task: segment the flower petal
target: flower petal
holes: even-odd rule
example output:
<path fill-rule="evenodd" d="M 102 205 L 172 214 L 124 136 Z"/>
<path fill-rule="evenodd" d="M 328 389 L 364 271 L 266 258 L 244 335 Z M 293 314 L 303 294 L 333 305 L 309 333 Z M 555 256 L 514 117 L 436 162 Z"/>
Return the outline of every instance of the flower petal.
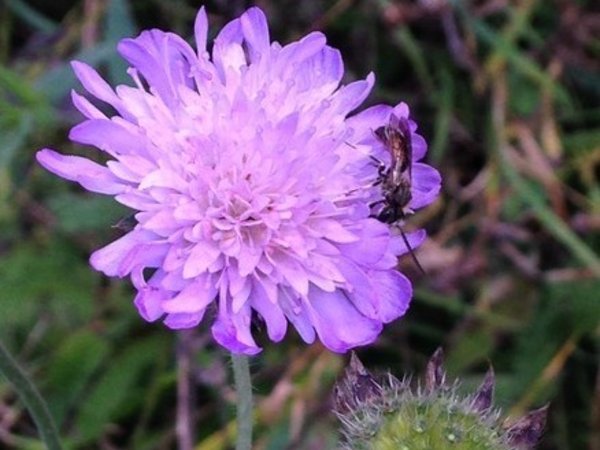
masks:
<path fill-rule="evenodd" d="M 97 108 L 88 100 L 73 90 L 71 92 L 71 99 L 74 106 L 86 117 L 90 119 L 98 119 L 109 120 L 104 113 L 103 113 Z"/>
<path fill-rule="evenodd" d="M 412 199 L 409 205 L 410 208 L 415 209 L 419 209 L 432 203 L 438 197 L 441 187 L 441 176 L 439 172 L 431 166 L 421 163 L 414 163 L 412 169 L 413 182 L 412 191 Z"/>
<path fill-rule="evenodd" d="M 369 73 L 366 79 L 350 83 L 339 90 L 333 95 L 331 101 L 333 105 L 333 109 L 337 114 L 346 115 L 352 111 L 364 101 L 371 91 L 374 84 L 375 78 L 373 73 Z"/>
<path fill-rule="evenodd" d="M 285 289 L 280 289 L 279 303 L 287 319 L 291 322 L 298 332 L 301 338 L 307 343 L 313 343 L 316 337 L 315 330 L 313 327 L 312 321 L 306 309 L 298 297 L 284 288 Z"/>
<path fill-rule="evenodd" d="M 366 272 L 357 264 L 347 259 L 340 259 L 337 266 L 344 276 L 346 280 L 347 289 L 345 295 L 351 300 L 353 304 L 363 315 L 372 319 L 377 319 L 379 315 L 375 286 L 373 286 L 371 281 Z"/>
<path fill-rule="evenodd" d="M 218 292 L 213 279 L 208 275 L 203 277 L 199 277 L 191 283 L 190 283 L 174 297 L 163 302 L 162 307 L 165 312 L 170 313 L 198 313 L 204 311 L 208 305 L 214 301 Z"/>
<path fill-rule="evenodd" d="M 299 67 L 300 64 L 322 51 L 326 44 L 326 38 L 321 32 L 313 32 L 305 36 L 298 42 L 294 42 L 287 45 L 282 49 L 275 63 L 275 68 L 282 70 L 281 78 L 287 78 L 286 75 L 290 75 L 295 72 L 295 67 Z"/>
<path fill-rule="evenodd" d="M 250 298 L 250 304 L 252 308 L 258 312 L 265 322 L 267 327 L 267 331 L 270 339 L 275 342 L 278 342 L 282 340 L 286 333 L 287 327 L 287 320 L 283 311 L 277 303 L 273 304 L 269 299 L 260 282 L 254 281 L 252 292 Z"/>
<path fill-rule="evenodd" d="M 168 314 L 164 321 L 166 326 L 172 329 L 187 329 L 195 327 L 200 323 L 204 315 L 204 311 L 198 313 L 184 314 Z"/>
<path fill-rule="evenodd" d="M 251 308 L 247 305 L 236 314 L 220 314 L 211 329 L 213 336 L 217 342 L 234 353 L 250 355 L 254 355 L 260 352 L 261 348 L 257 346 L 250 333 L 250 321 Z"/>
<path fill-rule="evenodd" d="M 366 109 L 346 119 L 346 125 L 352 130 L 351 141 L 357 144 L 366 141 L 373 143 L 377 141 L 374 131 L 387 122 L 392 111 L 391 107 L 387 105 L 377 105 Z"/>
<path fill-rule="evenodd" d="M 342 292 L 338 290 L 332 293 L 325 292 L 311 287 L 310 300 L 304 302 L 308 314 L 323 344 L 332 351 L 341 353 L 355 347 L 368 344 L 375 341 L 382 329 L 382 323 L 378 320 L 370 319 L 361 314 Z"/>
<path fill-rule="evenodd" d="M 359 237 L 337 221 L 332 219 L 319 219 L 310 222 L 309 226 L 311 231 L 315 231 L 318 237 L 323 237 L 333 242 L 340 243 L 349 243 L 358 241 Z"/>
<path fill-rule="evenodd" d="M 428 147 L 425 139 L 420 135 L 412 132 L 411 136 L 412 145 L 412 149 L 413 163 L 420 160 L 425 156 Z"/>
<path fill-rule="evenodd" d="M 70 140 L 83 144 L 92 145 L 106 152 L 112 156 L 117 157 L 122 154 L 126 155 L 133 154 L 145 155 L 147 142 L 143 137 L 134 134 L 120 125 L 110 120 L 91 119 L 83 122 L 77 125 L 71 129 L 69 136 Z"/>
<path fill-rule="evenodd" d="M 110 86 L 92 67 L 85 63 L 78 61 L 72 61 L 71 65 L 77 77 L 87 91 L 97 98 L 113 106 L 122 114 L 121 101 Z"/>
<path fill-rule="evenodd" d="M 368 272 L 368 276 L 375 291 L 375 295 L 378 300 L 379 319 L 384 323 L 388 323 L 405 314 L 409 306 L 412 295 L 412 286 L 409 280 L 402 274 L 395 270 L 389 270 L 383 271 L 375 270 Z"/>
<path fill-rule="evenodd" d="M 85 158 L 71 155 L 62 155 L 50 149 L 43 149 L 36 153 L 36 160 L 46 169 L 68 180 L 77 182 L 87 190 L 104 194 L 115 195 L 123 192 L 127 189 L 127 185 L 117 178 L 106 168 Z"/>
<path fill-rule="evenodd" d="M 390 234 L 389 227 L 382 223 L 374 219 L 364 220 L 363 226 L 358 239 L 353 242 L 339 244 L 338 248 L 342 249 L 345 256 L 365 266 L 376 264 L 384 255 L 388 249 L 390 238 Z"/>
<path fill-rule="evenodd" d="M 269 32 L 266 18 L 262 10 L 256 7 L 252 7 L 245 12 L 240 18 L 241 28 L 245 39 L 249 46 L 250 56 L 251 61 L 255 60 L 259 56 L 268 53 L 270 45 Z"/>
<path fill-rule="evenodd" d="M 208 20 L 204 5 L 202 6 L 197 13 L 194 25 L 194 31 L 197 50 L 199 56 L 203 54 L 206 50 L 208 30 Z"/>
<path fill-rule="evenodd" d="M 188 44 L 176 35 L 158 30 L 143 31 L 136 39 L 124 39 L 117 46 L 119 53 L 137 69 L 148 83 L 156 92 L 167 106 L 175 108 L 179 101 L 179 86 L 192 86 L 190 71 L 191 60 L 197 58 L 195 53 Z"/>
<path fill-rule="evenodd" d="M 90 263 L 95 269 L 104 273 L 108 276 L 115 276 L 122 277 L 126 275 L 134 264 L 131 263 L 131 258 L 136 256 L 140 258 L 140 262 L 148 263 L 144 254 L 148 249 L 148 245 L 154 242 L 157 236 L 152 233 L 147 231 L 135 229 L 120 238 L 106 246 L 94 252 L 90 258 Z M 161 249 L 166 252 L 166 245 Z M 153 260 L 156 255 L 152 255 Z"/>
<path fill-rule="evenodd" d="M 165 312 L 162 307 L 162 303 L 167 296 L 166 291 L 150 287 L 144 288 L 146 289 L 139 290 L 134 300 L 134 303 L 142 317 L 147 321 L 152 322 L 157 320 L 164 315 Z"/>
<path fill-rule="evenodd" d="M 418 248 L 422 244 L 426 238 L 427 234 L 424 229 L 420 229 L 413 232 L 405 233 L 406 240 L 410 246 L 410 250 L 406 245 L 405 241 L 400 232 L 392 236 L 389 246 L 390 251 L 395 255 L 400 256 L 409 253 L 411 249 L 414 250 Z"/>

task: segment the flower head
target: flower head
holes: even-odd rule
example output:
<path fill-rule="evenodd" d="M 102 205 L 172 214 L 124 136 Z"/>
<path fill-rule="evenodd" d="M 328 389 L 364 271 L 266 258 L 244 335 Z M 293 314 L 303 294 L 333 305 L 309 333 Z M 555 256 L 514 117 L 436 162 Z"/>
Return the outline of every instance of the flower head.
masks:
<path fill-rule="evenodd" d="M 109 276 L 130 277 L 137 291 L 135 304 L 146 321 L 162 319 L 169 328 L 178 329 L 197 326 L 206 314 L 211 315 L 213 338 L 233 352 L 252 354 L 260 350 L 250 330 L 253 317 L 264 320 L 270 340 L 282 340 L 289 321 L 306 343 L 318 337 L 329 349 L 339 352 L 375 341 L 384 324 L 404 315 L 412 294 L 410 281 L 395 269 L 397 256 L 407 252 L 406 245 L 389 226 L 374 219 L 369 202 L 381 197 L 381 189 L 373 184 L 378 172 L 369 155 L 390 159 L 373 132 L 394 116 L 408 118 L 408 107 L 379 105 L 349 117 L 368 95 L 375 80 L 371 73 L 363 80 L 340 86 L 344 70 L 339 51 L 327 45 L 323 34 L 316 32 L 285 46 L 270 41 L 266 19 L 260 8 L 252 8 L 220 30 L 210 53 L 206 50 L 208 21 L 204 8 L 199 11 L 195 24 L 196 51 L 177 35 L 157 30 L 144 31 L 137 38 L 121 40 L 117 50 L 129 63 L 134 86 L 119 85 L 113 90 L 88 64 L 73 62 L 75 73 L 91 97 L 114 108 L 108 116 L 87 99 L 73 91 L 73 103 L 86 119 L 70 131 L 71 141 L 95 146 L 109 157 L 104 165 L 76 156 L 65 156 L 47 148 L 37 153 L 38 161 L 47 169 L 92 191 L 114 196 L 117 201 L 135 211 L 135 227 L 120 238 L 92 254 L 91 266 Z M 432 202 L 439 190 L 440 176 L 433 168 L 418 162 L 426 152 L 425 140 L 415 133 L 416 125 L 410 120 L 414 157 L 412 210 Z M 408 234 L 409 245 L 415 249 L 424 239 L 424 231 Z"/>
<path fill-rule="evenodd" d="M 507 422 L 502 419 L 500 411 L 492 406 L 495 383 L 494 373 L 491 367 L 478 389 L 470 395 L 461 395 L 459 382 L 448 383 L 443 364 L 443 352 L 438 348 L 428 363 L 423 384 L 417 389 L 412 389 L 409 377 L 400 381 L 392 375 L 374 375 L 367 371 L 354 353 L 344 375 L 335 388 L 335 401 L 336 413 L 341 420 L 344 439 L 341 449 L 350 450 L 390 450 L 394 449 L 437 450 L 455 449 L 460 450 L 529 450 L 536 446 L 543 432 L 548 406 L 532 411 L 520 419 Z"/>

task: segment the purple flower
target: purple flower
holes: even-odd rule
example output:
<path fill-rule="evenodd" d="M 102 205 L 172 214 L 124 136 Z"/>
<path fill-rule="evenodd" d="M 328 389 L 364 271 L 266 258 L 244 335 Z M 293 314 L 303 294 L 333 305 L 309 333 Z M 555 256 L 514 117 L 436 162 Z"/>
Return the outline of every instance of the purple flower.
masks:
<path fill-rule="evenodd" d="M 121 40 L 117 50 L 129 63 L 134 86 L 119 85 L 113 90 L 89 65 L 73 62 L 75 73 L 90 95 L 114 108 L 109 117 L 88 100 L 73 91 L 73 103 L 87 119 L 70 130 L 71 141 L 95 146 L 109 156 L 105 166 L 79 156 L 65 156 L 46 148 L 37 153 L 37 159 L 46 169 L 91 191 L 109 195 L 135 211 L 136 226 L 125 235 L 91 255 L 91 266 L 109 276 L 130 277 L 138 293 L 134 301 L 142 317 L 150 322 L 163 318 L 168 328 L 179 329 L 197 326 L 208 311 L 215 340 L 233 352 L 251 354 L 260 351 L 251 333 L 252 316 L 263 318 L 270 340 L 281 341 L 290 322 L 308 344 L 318 336 L 325 346 L 337 353 L 375 341 L 384 324 L 404 315 L 413 292 L 409 280 L 395 269 L 397 256 L 408 252 L 397 231 L 371 217 L 370 202 L 381 197 L 381 188 L 373 185 L 378 172 L 369 155 L 384 159 L 386 151 L 372 133 L 394 115 L 408 118 L 408 106 L 376 106 L 348 118 L 370 93 L 375 76 L 340 87 L 344 69 L 339 51 L 326 45 L 325 35 L 316 32 L 286 46 L 270 41 L 266 19 L 260 8 L 252 8 L 220 30 L 210 54 L 206 51 L 208 23 L 204 9 L 200 9 L 195 25 L 196 52 L 176 34 L 156 30 L 144 31 L 138 38 Z M 413 210 L 432 202 L 439 191 L 440 175 L 426 164 L 413 163 Z M 410 120 L 415 162 L 425 156 L 426 144 Z M 407 236 L 413 249 L 425 239 L 424 230 Z"/>

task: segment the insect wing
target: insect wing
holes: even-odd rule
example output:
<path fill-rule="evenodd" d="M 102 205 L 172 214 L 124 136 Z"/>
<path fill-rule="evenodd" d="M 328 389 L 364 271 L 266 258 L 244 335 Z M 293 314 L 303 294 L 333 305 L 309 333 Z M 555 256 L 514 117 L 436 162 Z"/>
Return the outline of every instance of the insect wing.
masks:
<path fill-rule="evenodd" d="M 389 134 L 390 148 L 393 158 L 393 163 L 398 166 L 398 170 L 403 176 L 408 174 L 410 181 L 412 178 L 412 143 L 409 124 L 407 118 L 397 118 L 394 116 L 390 121 L 390 130 Z"/>
<path fill-rule="evenodd" d="M 386 148 L 389 146 L 388 137 L 388 126 L 382 126 L 373 132 L 376 137 Z"/>

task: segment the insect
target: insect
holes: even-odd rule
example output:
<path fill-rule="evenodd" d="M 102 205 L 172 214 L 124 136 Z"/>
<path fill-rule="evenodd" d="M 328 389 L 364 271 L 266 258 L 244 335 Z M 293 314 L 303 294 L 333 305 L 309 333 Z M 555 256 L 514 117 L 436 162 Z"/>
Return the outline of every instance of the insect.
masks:
<path fill-rule="evenodd" d="M 391 161 L 389 166 L 378 160 L 379 170 L 379 176 L 374 185 L 381 185 L 383 199 L 370 205 L 383 204 L 383 207 L 375 217 L 380 221 L 387 224 L 398 224 L 402 238 L 410 253 L 413 260 L 421 272 L 425 272 L 415 255 L 401 226 L 403 221 L 412 211 L 408 206 L 412 198 L 412 147 L 411 134 L 408 119 L 403 117 L 392 115 L 388 124 L 377 129 L 374 133 L 390 153 Z"/>
<path fill-rule="evenodd" d="M 132 214 L 127 216 L 123 217 L 115 224 L 111 227 L 118 229 L 127 233 L 133 230 L 137 224 L 138 223 L 136 219 L 134 214 Z"/>

